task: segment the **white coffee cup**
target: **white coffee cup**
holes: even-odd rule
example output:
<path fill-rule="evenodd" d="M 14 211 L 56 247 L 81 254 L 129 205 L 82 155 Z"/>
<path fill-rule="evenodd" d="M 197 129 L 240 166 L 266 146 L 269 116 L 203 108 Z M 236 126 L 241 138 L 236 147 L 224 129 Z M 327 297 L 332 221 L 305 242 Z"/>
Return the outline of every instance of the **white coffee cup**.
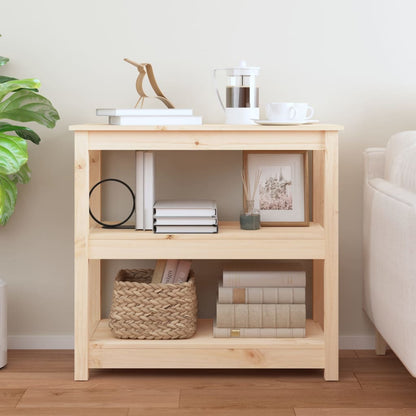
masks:
<path fill-rule="evenodd" d="M 294 121 L 297 116 L 297 111 L 293 103 L 285 102 L 277 103 L 279 102 L 274 102 L 266 105 L 266 116 L 268 120 L 273 121 L 279 122 Z"/>
<path fill-rule="evenodd" d="M 293 105 L 296 111 L 295 117 L 294 117 L 293 121 L 298 122 L 302 122 L 308 120 L 309 120 L 313 117 L 314 113 L 314 109 L 306 103 L 293 103 Z"/>

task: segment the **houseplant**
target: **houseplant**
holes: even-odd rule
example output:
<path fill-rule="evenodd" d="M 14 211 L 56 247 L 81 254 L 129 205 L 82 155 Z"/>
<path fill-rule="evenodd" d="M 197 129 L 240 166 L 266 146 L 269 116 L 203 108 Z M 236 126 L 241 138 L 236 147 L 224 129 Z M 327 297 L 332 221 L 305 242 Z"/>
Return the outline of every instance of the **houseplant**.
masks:
<path fill-rule="evenodd" d="M 0 75 L 0 224 L 5 225 L 14 211 L 17 195 L 17 183 L 27 183 L 30 179 L 30 170 L 27 163 L 28 157 L 27 142 L 30 141 L 35 144 L 39 144 L 40 138 L 38 134 L 27 126 L 13 124 L 3 119 L 21 122 L 36 122 L 49 128 L 53 128 L 59 118 L 59 114 L 50 101 L 38 93 L 40 82 L 36 79 L 18 79 Z M 10 59 L 0 56 L 0 66 L 5 65 Z"/>

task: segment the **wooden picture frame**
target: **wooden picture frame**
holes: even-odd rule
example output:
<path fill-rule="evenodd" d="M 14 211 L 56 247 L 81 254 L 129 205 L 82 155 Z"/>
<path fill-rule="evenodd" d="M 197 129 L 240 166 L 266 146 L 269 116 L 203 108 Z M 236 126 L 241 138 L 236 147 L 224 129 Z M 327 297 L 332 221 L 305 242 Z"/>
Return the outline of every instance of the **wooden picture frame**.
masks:
<path fill-rule="evenodd" d="M 243 169 L 250 186 L 254 186 L 255 176 L 258 169 L 261 173 L 260 182 L 254 198 L 254 206 L 260 210 L 260 220 L 262 226 L 309 226 L 309 190 L 308 157 L 308 151 L 243 151 Z"/>

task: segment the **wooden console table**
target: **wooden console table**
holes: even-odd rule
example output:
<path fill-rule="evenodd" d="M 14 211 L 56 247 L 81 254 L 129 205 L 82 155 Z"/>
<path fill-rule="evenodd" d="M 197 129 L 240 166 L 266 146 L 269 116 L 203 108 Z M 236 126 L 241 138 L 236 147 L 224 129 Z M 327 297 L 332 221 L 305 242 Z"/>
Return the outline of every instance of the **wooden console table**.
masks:
<path fill-rule="evenodd" d="M 322 368 L 326 380 L 338 380 L 338 133 L 343 127 L 336 125 L 311 124 L 298 126 L 242 126 L 220 125 L 184 126 L 141 126 L 75 125 L 70 128 L 75 134 L 75 380 L 88 380 L 89 368 Z M 265 227 L 255 232 L 240 231 L 238 223 L 220 223 L 218 234 L 198 234 L 166 235 L 143 231 L 98 228 L 89 218 L 89 203 L 96 214 L 101 210 L 100 194 L 98 190 L 89 201 L 89 190 L 101 177 L 101 154 L 102 150 L 182 150 L 193 151 L 216 150 L 231 151 L 254 150 L 306 150 L 312 152 L 313 170 L 313 217 L 309 227 Z M 197 334 L 189 340 L 123 340 L 112 337 L 106 319 L 101 318 L 101 259 L 155 259 L 159 258 L 231 259 L 311 259 L 313 263 L 313 318 L 307 321 L 306 338 L 280 339 L 268 339 L 212 338 L 212 320 L 199 320 Z"/>

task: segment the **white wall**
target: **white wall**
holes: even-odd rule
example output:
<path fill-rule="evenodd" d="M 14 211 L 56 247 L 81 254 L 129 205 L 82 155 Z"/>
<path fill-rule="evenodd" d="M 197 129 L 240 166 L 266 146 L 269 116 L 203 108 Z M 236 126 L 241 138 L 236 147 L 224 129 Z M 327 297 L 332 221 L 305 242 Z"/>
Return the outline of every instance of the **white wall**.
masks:
<path fill-rule="evenodd" d="M 341 136 L 340 163 L 340 333 L 344 336 L 366 337 L 372 330 L 361 309 L 362 258 L 361 253 L 361 199 L 362 151 L 369 146 L 383 146 L 393 132 L 415 128 L 416 99 L 415 2 L 411 0 L 294 0 L 290 1 L 262 0 L 213 0 L 91 1 L 16 0 L 2 5 L 0 54 L 12 59 L 0 72 L 17 77 L 37 77 L 42 81 L 41 93 L 53 101 L 62 118 L 54 130 L 37 128 L 44 138 L 40 146 L 30 145 L 30 164 L 33 174 L 30 184 L 20 187 L 16 211 L 7 226 L 0 230 L 0 273 L 9 285 L 9 334 L 16 336 L 56 336 L 73 334 L 73 137 L 68 131 L 69 124 L 104 121 L 94 116 L 96 107 L 133 106 L 136 99 L 134 87 L 136 70 L 122 60 L 126 57 L 153 64 L 160 87 L 177 107 L 191 107 L 209 123 L 222 122 L 222 114 L 212 87 L 211 72 L 213 68 L 237 64 L 242 59 L 261 68 L 260 82 L 261 106 L 270 101 L 307 101 L 315 107 L 316 118 L 322 121 L 343 124 L 345 129 Z M 224 216 L 233 218 L 241 200 L 240 189 L 232 186 L 231 198 L 226 198 L 228 184 L 218 190 Z M 178 154 L 164 166 L 169 172 L 185 156 Z M 230 183 L 238 183 L 238 166 L 228 174 Z M 109 159 L 114 167 L 121 164 L 125 155 L 116 155 Z M 208 273 L 218 272 L 218 265 L 199 265 Z M 234 162 L 238 155 L 229 153 L 222 165 Z M 199 171 L 198 163 L 187 167 L 189 176 Z M 159 173 L 160 193 L 167 192 Z M 106 267 L 110 275 L 117 265 Z M 186 189 L 178 185 L 175 194 Z"/>

